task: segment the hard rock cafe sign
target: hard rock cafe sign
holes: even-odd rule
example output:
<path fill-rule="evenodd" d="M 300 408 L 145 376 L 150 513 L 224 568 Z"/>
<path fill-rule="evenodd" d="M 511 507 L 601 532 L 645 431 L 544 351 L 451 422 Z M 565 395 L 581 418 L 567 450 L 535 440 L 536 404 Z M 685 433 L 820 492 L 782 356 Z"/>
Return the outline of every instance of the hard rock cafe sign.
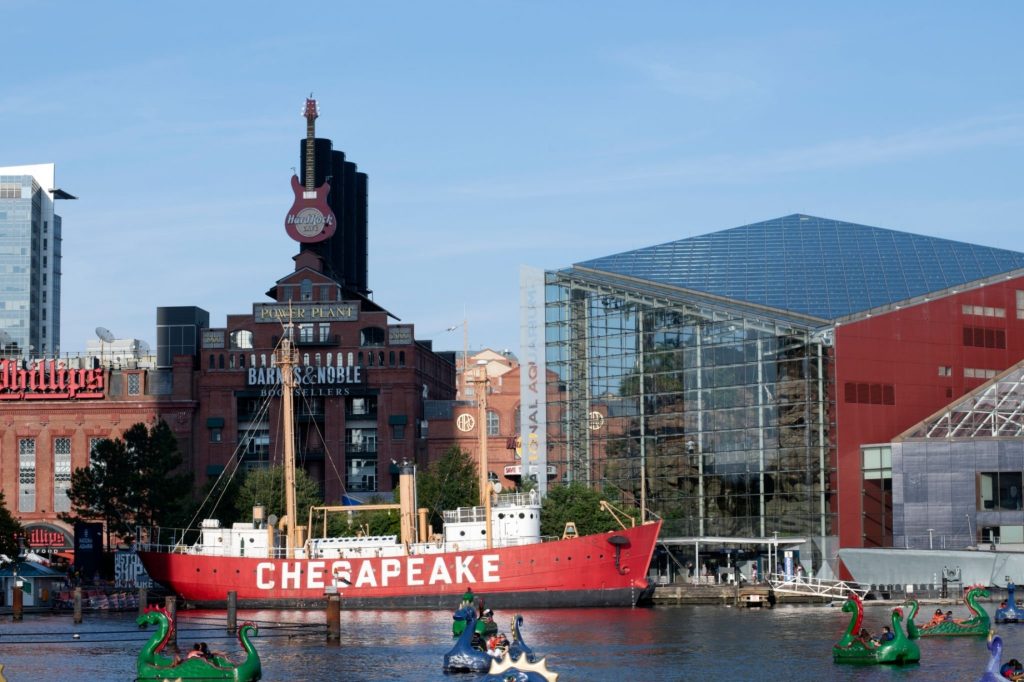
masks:
<path fill-rule="evenodd" d="M 0 360 L 0 400 L 102 399 L 104 397 L 105 377 L 103 368 L 85 369 L 70 369 L 65 362 L 55 359 L 39 360 L 25 363 L 14 359 Z"/>

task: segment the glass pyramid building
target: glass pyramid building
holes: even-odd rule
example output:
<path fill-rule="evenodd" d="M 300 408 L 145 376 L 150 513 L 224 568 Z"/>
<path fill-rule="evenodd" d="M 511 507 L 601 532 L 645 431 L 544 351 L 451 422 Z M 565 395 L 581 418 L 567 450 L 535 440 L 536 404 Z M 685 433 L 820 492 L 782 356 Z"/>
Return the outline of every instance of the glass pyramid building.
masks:
<path fill-rule="evenodd" d="M 826 320 L 833 320 L 1024 267 L 1023 253 L 805 215 L 792 215 L 581 262 L 576 266 L 797 313 Z"/>

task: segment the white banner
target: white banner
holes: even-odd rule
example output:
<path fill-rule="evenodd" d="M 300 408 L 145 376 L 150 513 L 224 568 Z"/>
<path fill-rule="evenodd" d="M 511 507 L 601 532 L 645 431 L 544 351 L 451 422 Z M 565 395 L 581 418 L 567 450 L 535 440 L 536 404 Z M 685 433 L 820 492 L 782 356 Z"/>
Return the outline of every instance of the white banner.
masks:
<path fill-rule="evenodd" d="M 520 266 L 520 292 L 521 336 L 520 340 L 521 382 L 520 386 L 521 416 L 520 431 L 524 481 L 531 472 L 536 472 L 538 493 L 544 497 L 547 487 L 546 398 L 545 330 L 545 274 L 543 270 L 528 266 Z"/>

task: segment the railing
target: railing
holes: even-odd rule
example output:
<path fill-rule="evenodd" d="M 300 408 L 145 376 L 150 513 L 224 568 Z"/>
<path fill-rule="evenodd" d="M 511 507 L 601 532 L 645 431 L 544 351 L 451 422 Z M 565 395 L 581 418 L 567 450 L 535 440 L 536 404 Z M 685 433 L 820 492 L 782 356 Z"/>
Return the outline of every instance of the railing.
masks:
<path fill-rule="evenodd" d="M 797 575 L 786 576 L 782 574 L 768 575 L 768 582 L 776 593 L 818 596 L 825 598 L 842 599 L 847 599 L 852 592 L 863 598 L 869 591 L 853 583 Z"/>

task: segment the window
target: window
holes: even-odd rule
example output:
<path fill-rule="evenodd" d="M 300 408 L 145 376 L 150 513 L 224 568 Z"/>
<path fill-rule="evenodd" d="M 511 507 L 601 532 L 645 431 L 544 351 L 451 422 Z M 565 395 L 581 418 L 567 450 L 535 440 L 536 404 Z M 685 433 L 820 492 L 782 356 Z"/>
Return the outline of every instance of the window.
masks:
<path fill-rule="evenodd" d="M 310 343 L 314 341 L 314 323 L 303 323 L 299 325 L 299 342 Z"/>
<path fill-rule="evenodd" d="M 952 366 L 938 366 L 938 376 L 948 377 L 952 375 Z"/>
<path fill-rule="evenodd" d="M 246 330 L 239 330 L 230 333 L 229 342 L 231 349 L 253 349 L 253 332 Z"/>
<path fill-rule="evenodd" d="M 376 327 L 365 327 L 360 332 L 360 346 L 383 346 L 385 343 L 385 332 L 382 328 Z"/>
<path fill-rule="evenodd" d="M 1017 319 L 1024 319 L 1024 291 L 1018 290 L 1016 293 L 1016 301 Z"/>
<path fill-rule="evenodd" d="M 399 366 L 401 367 L 405 367 L 406 363 L 405 356 L 405 352 L 400 350 L 399 355 Z"/>
<path fill-rule="evenodd" d="M 308 279 L 303 279 L 300 284 L 300 301 L 312 301 L 312 282 Z"/>
<path fill-rule="evenodd" d="M 857 403 L 891 405 L 895 405 L 894 386 L 887 384 L 875 384 L 848 382 L 845 385 L 845 402 L 850 403 Z"/>
<path fill-rule="evenodd" d="M 71 438 L 61 437 L 54 440 L 54 490 L 53 511 L 58 512 L 71 512 L 70 500 L 66 492 L 70 489 L 71 475 Z"/>
<path fill-rule="evenodd" d="M 969 378 L 986 379 L 995 377 L 998 372 L 993 369 L 969 368 L 964 368 L 964 377 Z"/>
<path fill-rule="evenodd" d="M 329 341 L 330 335 L 330 325 L 326 323 L 320 323 L 319 326 L 319 340 L 321 343 L 325 343 Z"/>
<path fill-rule="evenodd" d="M 405 424 L 391 424 L 392 432 L 392 439 L 397 441 L 398 440 L 404 440 L 405 436 Z"/>
<path fill-rule="evenodd" d="M 18 440 L 19 456 L 19 488 L 18 511 L 23 512 L 34 512 L 36 507 L 36 443 L 34 439 L 24 438 Z"/>
<path fill-rule="evenodd" d="M 220 427 L 212 427 L 209 429 L 210 433 L 210 443 L 221 443 L 223 437 L 222 433 L 223 429 Z"/>
<path fill-rule="evenodd" d="M 103 438 L 95 437 L 91 437 L 89 440 L 89 449 L 88 453 L 90 463 L 92 458 L 94 450 L 100 441 L 104 440 Z"/>
<path fill-rule="evenodd" d="M 500 436 L 500 421 L 498 413 L 492 410 L 487 410 L 487 437 Z"/>
<path fill-rule="evenodd" d="M 979 489 L 978 510 L 1022 510 L 1021 496 L 1022 486 L 1022 472 L 1017 472 L 984 472 L 979 474 Z"/>
<path fill-rule="evenodd" d="M 1005 318 L 1005 309 L 993 307 L 970 305 L 964 304 L 966 305 L 962 305 L 962 313 L 965 315 L 984 316 L 988 317 Z"/>
<path fill-rule="evenodd" d="M 999 329 L 976 327 L 963 327 L 963 345 L 967 346 L 987 348 L 996 348 L 1005 349 L 1006 345 L 1005 330 Z"/>
<path fill-rule="evenodd" d="M 137 396 L 141 394 L 141 375 L 137 373 L 129 373 L 127 379 L 127 387 L 128 395 L 133 396 Z"/>

